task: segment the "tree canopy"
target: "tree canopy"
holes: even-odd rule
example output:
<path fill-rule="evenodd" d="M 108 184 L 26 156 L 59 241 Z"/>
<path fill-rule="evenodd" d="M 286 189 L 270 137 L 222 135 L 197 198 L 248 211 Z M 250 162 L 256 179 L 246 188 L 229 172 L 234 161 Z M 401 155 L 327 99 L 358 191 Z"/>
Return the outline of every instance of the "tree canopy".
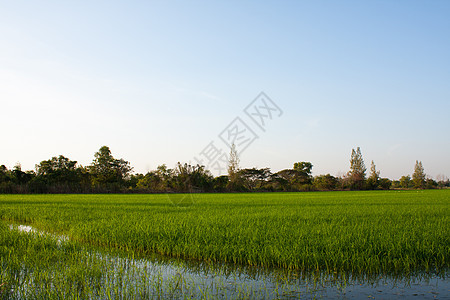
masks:
<path fill-rule="evenodd" d="M 194 165 L 178 162 L 174 168 L 170 168 L 163 164 L 145 174 L 132 174 L 133 169 L 127 160 L 114 158 L 108 146 L 102 146 L 95 154 L 91 164 L 85 167 L 80 165 L 75 161 L 61 155 L 42 161 L 35 166 L 35 171 L 23 171 L 21 165 L 17 164 L 10 171 L 5 165 L 0 165 L 0 193 L 92 193 L 115 192 L 154 192 L 158 193 L 187 192 L 235 192 L 290 191 L 316 191 L 357 189 L 426 188 L 444 188 L 450 186 L 449 178 L 441 174 L 438 182 L 426 177 L 423 166 L 421 161 L 416 161 L 412 178 L 407 174 L 394 182 L 387 178 L 381 178 L 373 160 L 371 164 L 369 176 L 366 180 L 366 169 L 360 148 L 352 149 L 350 164 L 350 171 L 344 176 L 336 177 L 329 174 L 312 176 L 313 163 L 305 161 L 294 162 L 292 169 L 284 169 L 274 173 L 268 168 L 240 168 L 236 148 L 233 144 L 230 150 L 228 174 L 215 177 L 202 165 Z"/>

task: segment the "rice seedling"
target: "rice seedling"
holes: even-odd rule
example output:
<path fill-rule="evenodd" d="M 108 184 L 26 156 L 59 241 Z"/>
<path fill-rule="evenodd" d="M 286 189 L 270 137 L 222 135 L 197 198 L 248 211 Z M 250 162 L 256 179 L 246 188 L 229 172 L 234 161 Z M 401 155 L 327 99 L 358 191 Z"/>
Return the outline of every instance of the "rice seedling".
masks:
<path fill-rule="evenodd" d="M 449 249 L 449 210 L 450 190 L 434 191 L 417 191 L 301 193 L 230 194 L 196 194 L 194 204 L 179 208 L 169 201 L 165 195 L 0 195 L 0 218 L 6 224 L 25 224 L 42 231 L 69 238 L 58 244 L 53 236 L 17 232 L 2 224 L 0 247 L 1 267 L 0 288 L 2 295 L 21 295 L 27 298 L 37 298 L 43 295 L 68 298 L 73 297 L 105 298 L 120 295 L 149 297 L 180 298 L 190 294 L 196 297 L 251 297 L 265 293 L 274 297 L 288 297 L 297 293 L 300 282 L 305 282 L 304 274 L 309 274 L 306 290 L 316 293 L 314 274 L 319 278 L 344 279 L 330 284 L 345 290 L 347 281 L 364 280 L 386 276 L 414 276 L 427 272 L 445 277 L 448 271 Z M 162 273 L 150 269 L 139 259 L 156 253 L 179 260 L 177 271 Z M 274 268 L 282 271 L 279 279 L 274 272 L 266 282 L 261 282 L 261 274 Z M 124 261 L 111 257 L 116 250 L 128 256 Z M 192 272 L 202 274 L 204 281 L 191 280 Z M 245 272 L 235 272 L 233 268 L 244 268 Z"/>

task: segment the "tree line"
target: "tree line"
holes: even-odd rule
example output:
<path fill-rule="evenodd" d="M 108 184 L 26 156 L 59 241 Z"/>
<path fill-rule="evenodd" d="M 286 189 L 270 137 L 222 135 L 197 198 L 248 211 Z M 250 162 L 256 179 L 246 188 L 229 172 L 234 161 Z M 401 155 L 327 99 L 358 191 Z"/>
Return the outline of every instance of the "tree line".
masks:
<path fill-rule="evenodd" d="M 350 161 L 350 169 L 345 175 L 336 177 L 329 174 L 312 176 L 313 165 L 309 162 L 294 162 L 292 169 L 285 169 L 274 173 L 268 168 L 240 168 L 238 155 L 234 146 L 231 148 L 228 166 L 228 175 L 214 177 L 204 166 L 178 163 L 174 168 L 169 168 L 164 164 L 145 174 L 132 174 L 133 169 L 128 161 L 114 158 L 108 146 L 103 146 L 95 154 L 91 165 L 84 167 L 62 155 L 43 161 L 36 165 L 35 170 L 23 171 L 18 163 L 11 171 L 3 165 L 0 166 L 0 193 L 162 193 L 185 192 L 220 192 L 319 191 L 348 190 L 384 190 L 396 188 L 411 189 L 440 188 L 449 187 L 450 183 L 448 178 L 442 175 L 436 180 L 427 177 L 421 162 L 417 160 L 412 176 L 406 175 L 397 180 L 382 178 L 373 161 L 368 175 L 360 148 L 352 149 Z"/>

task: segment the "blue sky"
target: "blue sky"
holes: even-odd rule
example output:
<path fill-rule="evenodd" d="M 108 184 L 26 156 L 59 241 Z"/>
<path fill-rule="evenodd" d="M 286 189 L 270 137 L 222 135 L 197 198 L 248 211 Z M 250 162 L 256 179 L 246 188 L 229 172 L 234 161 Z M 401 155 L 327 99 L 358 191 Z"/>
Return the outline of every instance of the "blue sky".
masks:
<path fill-rule="evenodd" d="M 212 141 L 228 152 L 217 136 L 238 115 L 250 126 L 256 126 L 244 116 L 243 109 L 263 90 L 283 111 L 283 115 L 268 122 L 266 132 L 253 128 L 259 137 L 240 155 L 241 167 L 271 167 L 273 171 L 289 168 L 297 161 L 311 161 L 314 175 L 328 173 L 338 175 L 348 171 L 351 149 L 360 146 L 367 166 L 374 160 L 382 176 L 394 179 L 412 172 L 416 160 L 421 160 L 427 174 L 434 177 L 439 174 L 450 176 L 450 142 L 448 135 L 450 124 L 450 1 L 106 1 L 81 1 L 73 2 L 51 1 L 0 1 L 0 126 L 1 130 L 0 163 L 12 168 L 19 161 L 25 169 L 33 169 L 37 162 L 62 154 L 84 165 L 90 164 L 96 151 L 103 145 L 109 145 L 115 157 L 128 159 L 137 172 L 146 172 L 164 163 L 172 168 L 177 161 L 190 162 Z"/>

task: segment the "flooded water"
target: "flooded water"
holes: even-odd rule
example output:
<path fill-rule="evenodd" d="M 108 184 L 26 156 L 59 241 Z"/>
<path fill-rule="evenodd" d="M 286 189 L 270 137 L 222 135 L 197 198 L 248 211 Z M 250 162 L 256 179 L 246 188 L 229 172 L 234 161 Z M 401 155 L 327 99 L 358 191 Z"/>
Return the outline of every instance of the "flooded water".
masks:
<path fill-rule="evenodd" d="M 116 299 L 120 295 L 143 295 L 135 298 L 208 298 L 231 299 L 239 298 L 244 299 L 294 299 L 302 298 L 311 299 L 359 299 L 363 298 L 388 299 L 450 299 L 450 284 L 448 279 L 443 275 L 421 273 L 407 276 L 377 276 L 367 277 L 361 276 L 345 278 L 321 274 L 298 274 L 282 270 L 267 270 L 227 264 L 216 264 L 170 258 L 155 255 L 143 257 L 132 257 L 123 253 L 107 252 L 103 250 L 89 250 L 90 256 L 105 263 L 107 271 L 102 282 L 105 292 L 91 298 L 102 298 L 109 296 Z M 35 234 L 44 235 L 49 234 L 24 225 L 11 225 L 10 229 Z M 67 237 L 61 236 L 54 236 L 56 241 L 60 243 L 67 241 Z"/>

